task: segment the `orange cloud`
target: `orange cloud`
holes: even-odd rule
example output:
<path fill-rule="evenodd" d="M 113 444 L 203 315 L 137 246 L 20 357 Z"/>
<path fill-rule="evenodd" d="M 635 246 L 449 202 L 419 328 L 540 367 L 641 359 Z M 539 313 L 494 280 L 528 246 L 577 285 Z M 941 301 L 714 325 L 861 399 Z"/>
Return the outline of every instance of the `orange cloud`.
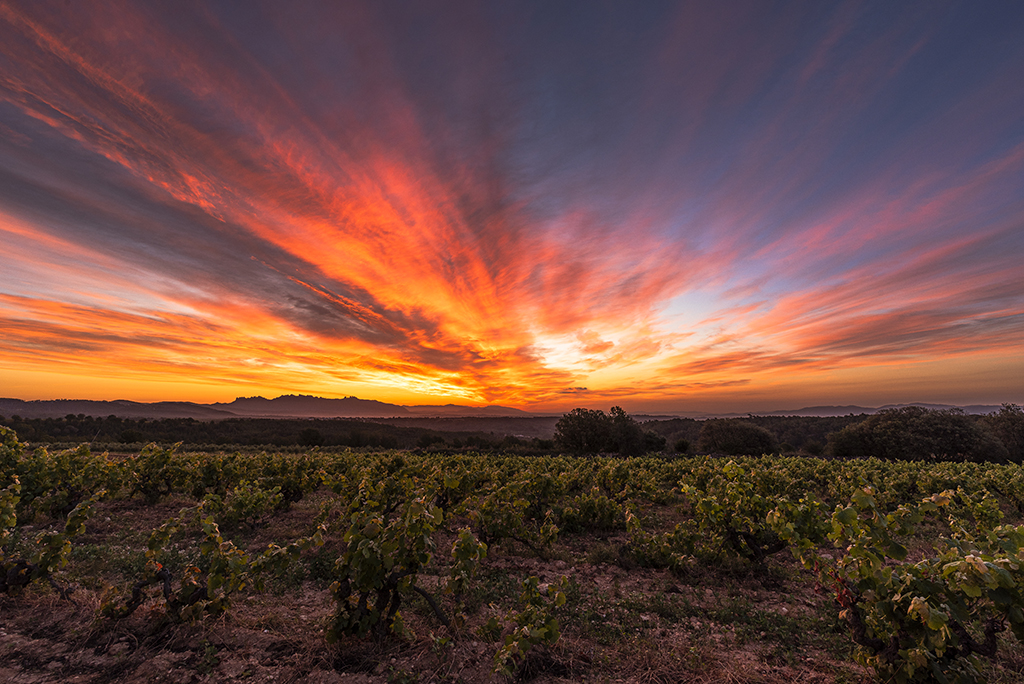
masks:
<path fill-rule="evenodd" d="M 795 386 L 832 373 L 1012 352 L 1024 331 L 1024 297 L 1019 276 L 1021 206 L 1005 199 L 1020 189 L 1024 144 L 985 144 L 983 125 L 971 128 L 969 146 L 952 143 L 937 157 L 917 149 L 962 121 L 953 105 L 916 127 L 888 154 L 860 157 L 845 147 L 845 131 L 874 123 L 864 102 L 882 97 L 930 44 L 905 17 L 874 34 L 870 46 L 837 65 L 864 16 L 853 8 L 836 13 L 795 58 L 785 37 L 799 28 L 788 13 L 738 16 L 688 6 L 666 21 L 659 43 L 621 68 L 637 70 L 603 111 L 531 139 L 560 106 L 574 114 L 591 104 L 527 97 L 530 88 L 496 87 L 510 78 L 505 59 L 489 44 L 513 39 L 492 26 L 485 13 L 449 17 L 415 39 L 448 43 L 422 52 L 371 4 L 332 8 L 310 23 L 302 11 L 253 18 L 272 43 L 210 8 L 171 18 L 160 8 L 127 2 L 94 8 L 0 4 L 2 132 L 0 227 L 13 266 L 0 279 L 0 371 L 133 378 L 153 382 L 188 379 L 231 396 L 243 387 L 423 401 L 435 398 L 541 407 L 582 399 L 663 405 L 697 395 L 738 397 L 791 379 Z M 970 121 L 988 122 L 998 115 L 981 110 Z M 436 60 L 435 70 L 417 64 L 423 53 Z"/>

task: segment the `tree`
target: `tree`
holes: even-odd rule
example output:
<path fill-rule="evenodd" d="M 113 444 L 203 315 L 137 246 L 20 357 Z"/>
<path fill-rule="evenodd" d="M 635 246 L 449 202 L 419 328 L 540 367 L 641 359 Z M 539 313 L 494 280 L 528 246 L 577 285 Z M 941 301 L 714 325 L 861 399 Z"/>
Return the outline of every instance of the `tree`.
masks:
<path fill-rule="evenodd" d="M 959 461 L 1005 461 L 1008 456 L 1007 449 L 986 426 L 968 416 L 961 409 L 933 410 L 915 406 L 883 410 L 861 422 L 850 425 L 828 436 L 829 448 L 833 456 L 844 458 L 874 457 L 892 460 L 924 460 L 937 459 Z"/>
<path fill-rule="evenodd" d="M 643 453 L 660 452 L 664 451 L 667 446 L 667 438 L 654 432 L 646 429 L 643 434 L 644 444 Z"/>
<path fill-rule="evenodd" d="M 612 426 L 612 420 L 602 411 L 583 408 L 576 408 L 562 416 L 556 424 L 555 429 L 555 442 L 559 447 L 575 453 L 598 453 L 607 449 L 611 440 Z"/>
<path fill-rule="evenodd" d="M 1024 463 L 1024 409 L 1015 404 L 1003 404 L 1001 409 L 997 412 L 987 415 L 983 420 L 1007 450 L 1009 461 L 1016 463 Z"/>
<path fill-rule="evenodd" d="M 645 449 L 644 431 L 641 426 L 620 407 L 616 406 L 611 408 L 610 420 L 611 424 L 610 445 L 612 450 L 624 455 L 638 455 L 644 453 Z"/>
<path fill-rule="evenodd" d="M 299 444 L 306 447 L 321 446 L 324 444 L 324 439 L 319 430 L 311 427 L 302 430 L 299 434 Z"/>
<path fill-rule="evenodd" d="M 767 429 L 744 420 L 734 419 L 708 419 L 702 427 L 698 439 L 698 451 L 734 455 L 758 455 L 774 452 L 776 443 L 776 437 Z"/>
<path fill-rule="evenodd" d="M 599 410 L 578 408 L 564 414 L 555 427 L 555 441 L 559 447 L 579 454 L 590 453 L 612 452 L 631 456 L 664 449 L 666 442 L 664 437 L 643 429 L 641 425 L 620 407 L 611 407 L 610 416 Z"/>

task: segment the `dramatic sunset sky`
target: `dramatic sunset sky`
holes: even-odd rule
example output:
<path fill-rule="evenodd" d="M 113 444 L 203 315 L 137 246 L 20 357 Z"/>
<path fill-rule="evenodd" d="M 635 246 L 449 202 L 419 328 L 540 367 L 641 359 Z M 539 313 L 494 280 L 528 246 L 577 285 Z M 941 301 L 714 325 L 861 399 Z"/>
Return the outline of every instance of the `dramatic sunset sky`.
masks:
<path fill-rule="evenodd" d="M 367 398 L 403 404 L 497 404 L 544 411 L 621 405 L 628 411 L 765 410 L 823 404 L 1024 402 L 1024 3 L 1018 2 L 335 2 L 0 2 L 0 397 L 216 401 L 294 393 Z"/>

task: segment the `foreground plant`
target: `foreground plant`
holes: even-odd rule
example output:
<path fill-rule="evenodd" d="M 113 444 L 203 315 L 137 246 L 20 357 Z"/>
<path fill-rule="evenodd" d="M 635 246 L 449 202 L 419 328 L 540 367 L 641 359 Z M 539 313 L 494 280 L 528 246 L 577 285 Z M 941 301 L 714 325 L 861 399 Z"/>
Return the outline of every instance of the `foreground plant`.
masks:
<path fill-rule="evenodd" d="M 323 544 L 324 527 L 320 525 L 312 535 L 298 539 L 283 547 L 272 543 L 260 554 L 248 554 L 223 537 L 213 516 L 203 516 L 205 503 L 181 511 L 179 516 L 168 521 L 151 533 L 148 543 L 145 576 L 132 586 L 130 599 L 122 606 L 115 597 L 108 598 L 101 606 L 102 614 L 115 619 L 122 619 L 132 614 L 146 599 L 146 588 L 156 585 L 160 587 L 165 609 L 176 620 L 193 622 L 208 614 L 219 615 L 227 610 L 234 594 L 249 586 L 263 591 L 265 573 L 283 574 L 291 563 L 295 562 L 303 552 Z M 195 565 L 187 565 L 175 590 L 173 576 L 161 561 L 172 538 L 197 518 L 202 534 L 199 550 L 209 569 L 204 573 Z"/>
<path fill-rule="evenodd" d="M 13 553 L 9 548 L 14 538 L 13 532 L 17 523 L 17 506 L 20 497 L 21 485 L 17 477 L 12 477 L 12 482 L 0 495 L 0 584 L 0 592 L 8 594 L 13 590 L 25 587 L 35 580 L 44 579 L 66 600 L 70 600 L 71 589 L 60 585 L 53 577 L 54 572 L 66 566 L 72 547 L 71 540 L 85 530 L 85 524 L 91 515 L 94 504 L 105 495 L 104 491 L 98 492 L 87 500 L 80 503 L 69 513 L 62 532 L 45 531 L 38 534 L 34 542 L 35 551 L 29 560 Z"/>
<path fill-rule="evenodd" d="M 348 548 L 335 564 L 334 572 L 337 579 L 330 587 L 338 608 L 327 630 L 328 641 L 334 641 L 344 635 L 363 636 L 372 632 L 379 637 L 389 630 L 399 633 L 406 632 L 399 610 L 405 595 L 412 591 L 422 595 L 444 624 L 449 624 L 433 597 L 415 584 L 418 571 L 430 561 L 434 548 L 433 534 L 444 518 L 441 510 L 430 502 L 434 498 L 418 487 L 409 473 L 400 473 L 381 482 L 363 480 L 347 511 L 348 528 L 343 536 Z"/>
<path fill-rule="evenodd" d="M 565 604 L 566 598 L 564 591 L 568 581 L 566 577 L 561 577 L 558 583 L 542 585 L 537 577 L 531 576 L 524 580 L 522 584 L 523 590 L 519 598 L 520 608 L 509 612 L 504 619 L 513 625 L 511 632 L 505 636 L 504 643 L 495 656 L 494 672 L 513 676 L 532 648 L 539 645 L 553 646 L 559 640 L 561 632 L 555 612 Z"/>
<path fill-rule="evenodd" d="M 943 684 L 965 684 L 984 681 L 981 658 L 996 655 L 999 634 L 1009 626 L 1018 639 L 1024 639 L 1024 526 L 989 525 L 994 516 L 991 498 L 986 494 L 973 497 L 961 492 L 945 491 L 885 513 L 877 506 L 872 488 L 865 487 L 855 492 L 848 506 L 837 508 L 832 517 L 830 540 L 847 551 L 837 562 L 817 553 L 812 544 L 800 543 L 800 530 L 787 527 L 780 517 L 775 518 L 776 528 L 791 540 L 806 566 L 817 568 L 821 584 L 832 587 L 857 648 L 857 660 L 873 669 L 883 681 L 897 683 L 937 681 Z M 950 536 L 940 538 L 932 554 L 912 561 L 903 540 L 916 531 L 924 520 L 937 518 L 945 511 Z"/>
<path fill-rule="evenodd" d="M 680 482 L 680 493 L 689 503 L 692 515 L 693 539 L 698 543 L 697 548 L 714 556 L 743 558 L 761 565 L 767 556 L 785 549 L 787 544 L 766 522 L 767 516 L 775 505 L 776 497 L 761 490 L 758 485 L 756 472 L 749 472 L 732 459 L 700 486 Z"/>

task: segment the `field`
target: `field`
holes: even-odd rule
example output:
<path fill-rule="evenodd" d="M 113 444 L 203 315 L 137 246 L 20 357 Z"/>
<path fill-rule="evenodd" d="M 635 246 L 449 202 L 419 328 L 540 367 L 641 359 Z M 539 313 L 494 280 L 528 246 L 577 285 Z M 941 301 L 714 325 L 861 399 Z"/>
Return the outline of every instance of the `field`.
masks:
<path fill-rule="evenodd" d="M 1021 681 L 1024 677 L 1023 558 L 1024 471 L 1018 465 L 769 457 L 568 457 L 317 450 L 294 453 L 194 453 L 153 446 L 125 455 L 24 448 L 12 432 L 0 428 L 0 535 L 5 576 L 0 597 L 0 679 L 12 682 L 207 682 L 220 681 L 401 682 L 554 681 L 729 682 Z"/>

